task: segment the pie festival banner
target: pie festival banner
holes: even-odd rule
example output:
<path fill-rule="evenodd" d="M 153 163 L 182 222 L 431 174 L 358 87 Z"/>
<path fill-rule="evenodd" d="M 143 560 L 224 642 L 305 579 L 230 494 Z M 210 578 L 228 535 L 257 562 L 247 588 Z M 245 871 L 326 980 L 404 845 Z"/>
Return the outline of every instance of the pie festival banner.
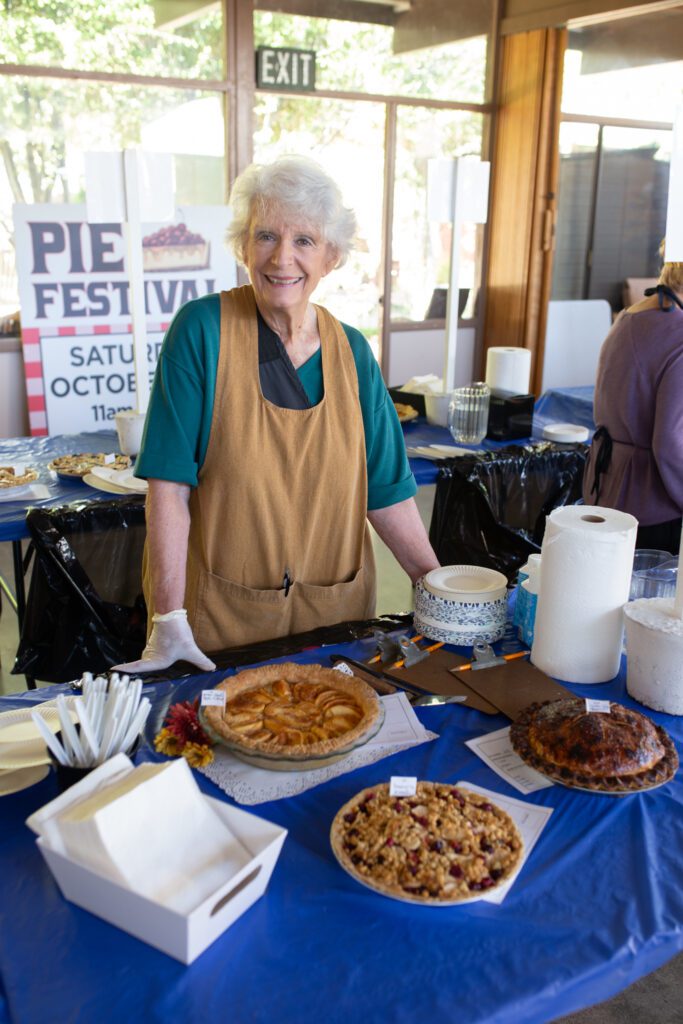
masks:
<path fill-rule="evenodd" d="M 85 204 L 18 204 L 13 207 L 21 315 L 23 353 L 31 435 L 40 435 L 88 432 L 112 426 L 115 412 L 135 406 L 135 374 L 125 239 L 121 223 L 87 223 Z M 226 207 L 177 207 L 171 224 L 144 224 L 143 256 L 148 368 L 152 380 L 165 330 L 177 310 L 189 300 L 236 285 L 236 264 L 224 240 L 231 213 Z"/>

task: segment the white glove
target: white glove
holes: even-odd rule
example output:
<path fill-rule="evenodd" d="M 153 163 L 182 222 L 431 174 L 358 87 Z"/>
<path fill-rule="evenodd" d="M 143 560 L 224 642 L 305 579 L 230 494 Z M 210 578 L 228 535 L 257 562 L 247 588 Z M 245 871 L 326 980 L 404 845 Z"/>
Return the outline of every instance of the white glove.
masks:
<path fill-rule="evenodd" d="M 166 613 L 153 615 L 153 628 L 146 646 L 139 661 L 113 666 L 113 670 L 129 673 L 148 672 L 164 669 L 181 660 L 194 665 L 203 671 L 213 671 L 217 666 L 200 651 L 195 642 L 185 609 L 179 609 Z"/>

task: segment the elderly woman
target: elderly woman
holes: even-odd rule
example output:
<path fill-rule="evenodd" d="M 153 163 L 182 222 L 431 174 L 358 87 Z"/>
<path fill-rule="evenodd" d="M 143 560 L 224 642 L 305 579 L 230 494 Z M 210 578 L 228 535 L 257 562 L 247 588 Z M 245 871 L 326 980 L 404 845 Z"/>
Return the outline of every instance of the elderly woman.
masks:
<path fill-rule="evenodd" d="M 413 498 L 417 488 L 407 462 L 401 427 L 365 337 L 309 300 L 320 280 L 346 260 L 356 228 L 354 213 L 343 205 L 339 189 L 319 166 L 305 158 L 289 156 L 268 165 L 251 165 L 235 182 L 229 201 L 234 215 L 228 234 L 236 255 L 249 272 L 250 285 L 191 301 L 178 312 L 163 343 L 136 473 L 149 480 L 144 588 L 152 631 L 140 661 L 124 667 L 129 671 L 157 670 L 183 659 L 206 671 L 215 667 L 203 652 L 301 632 L 322 625 L 374 615 L 375 575 L 368 519 L 413 581 L 438 565 Z"/>
<path fill-rule="evenodd" d="M 630 512 L 640 521 L 636 546 L 678 552 L 683 506 L 683 263 L 665 262 L 656 288 L 646 290 L 646 298 L 622 312 L 615 322 L 601 349 L 595 390 L 594 415 L 597 426 L 584 475 L 584 501 Z"/>

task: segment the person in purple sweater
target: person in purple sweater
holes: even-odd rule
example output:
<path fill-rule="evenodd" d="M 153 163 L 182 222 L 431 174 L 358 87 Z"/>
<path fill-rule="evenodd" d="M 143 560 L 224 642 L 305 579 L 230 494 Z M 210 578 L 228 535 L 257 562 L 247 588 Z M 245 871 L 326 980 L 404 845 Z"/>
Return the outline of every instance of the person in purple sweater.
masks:
<path fill-rule="evenodd" d="M 620 313 L 604 343 L 599 357 L 594 403 L 594 418 L 597 426 L 584 473 L 583 494 L 585 503 L 619 509 L 635 516 L 639 523 L 636 546 L 679 552 L 683 506 L 683 262 L 665 262 L 657 286 L 646 291 L 644 299 Z"/>

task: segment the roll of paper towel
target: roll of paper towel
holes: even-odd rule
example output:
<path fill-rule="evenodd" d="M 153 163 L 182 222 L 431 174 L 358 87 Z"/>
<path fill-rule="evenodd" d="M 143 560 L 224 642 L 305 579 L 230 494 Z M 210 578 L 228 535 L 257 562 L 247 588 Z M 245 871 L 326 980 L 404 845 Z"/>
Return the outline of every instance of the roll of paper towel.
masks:
<path fill-rule="evenodd" d="M 541 573 L 531 662 L 543 671 L 559 680 L 578 683 L 599 683 L 612 679 L 619 670 L 623 633 L 623 607 L 628 600 L 638 520 L 626 513 L 597 506 L 573 505 L 555 509 L 548 518 L 542 546 Z"/>
<path fill-rule="evenodd" d="M 492 389 L 505 391 L 516 395 L 529 394 L 529 389 L 531 358 L 531 350 L 518 347 L 493 347 L 488 350 L 486 368 L 486 382 Z"/>

